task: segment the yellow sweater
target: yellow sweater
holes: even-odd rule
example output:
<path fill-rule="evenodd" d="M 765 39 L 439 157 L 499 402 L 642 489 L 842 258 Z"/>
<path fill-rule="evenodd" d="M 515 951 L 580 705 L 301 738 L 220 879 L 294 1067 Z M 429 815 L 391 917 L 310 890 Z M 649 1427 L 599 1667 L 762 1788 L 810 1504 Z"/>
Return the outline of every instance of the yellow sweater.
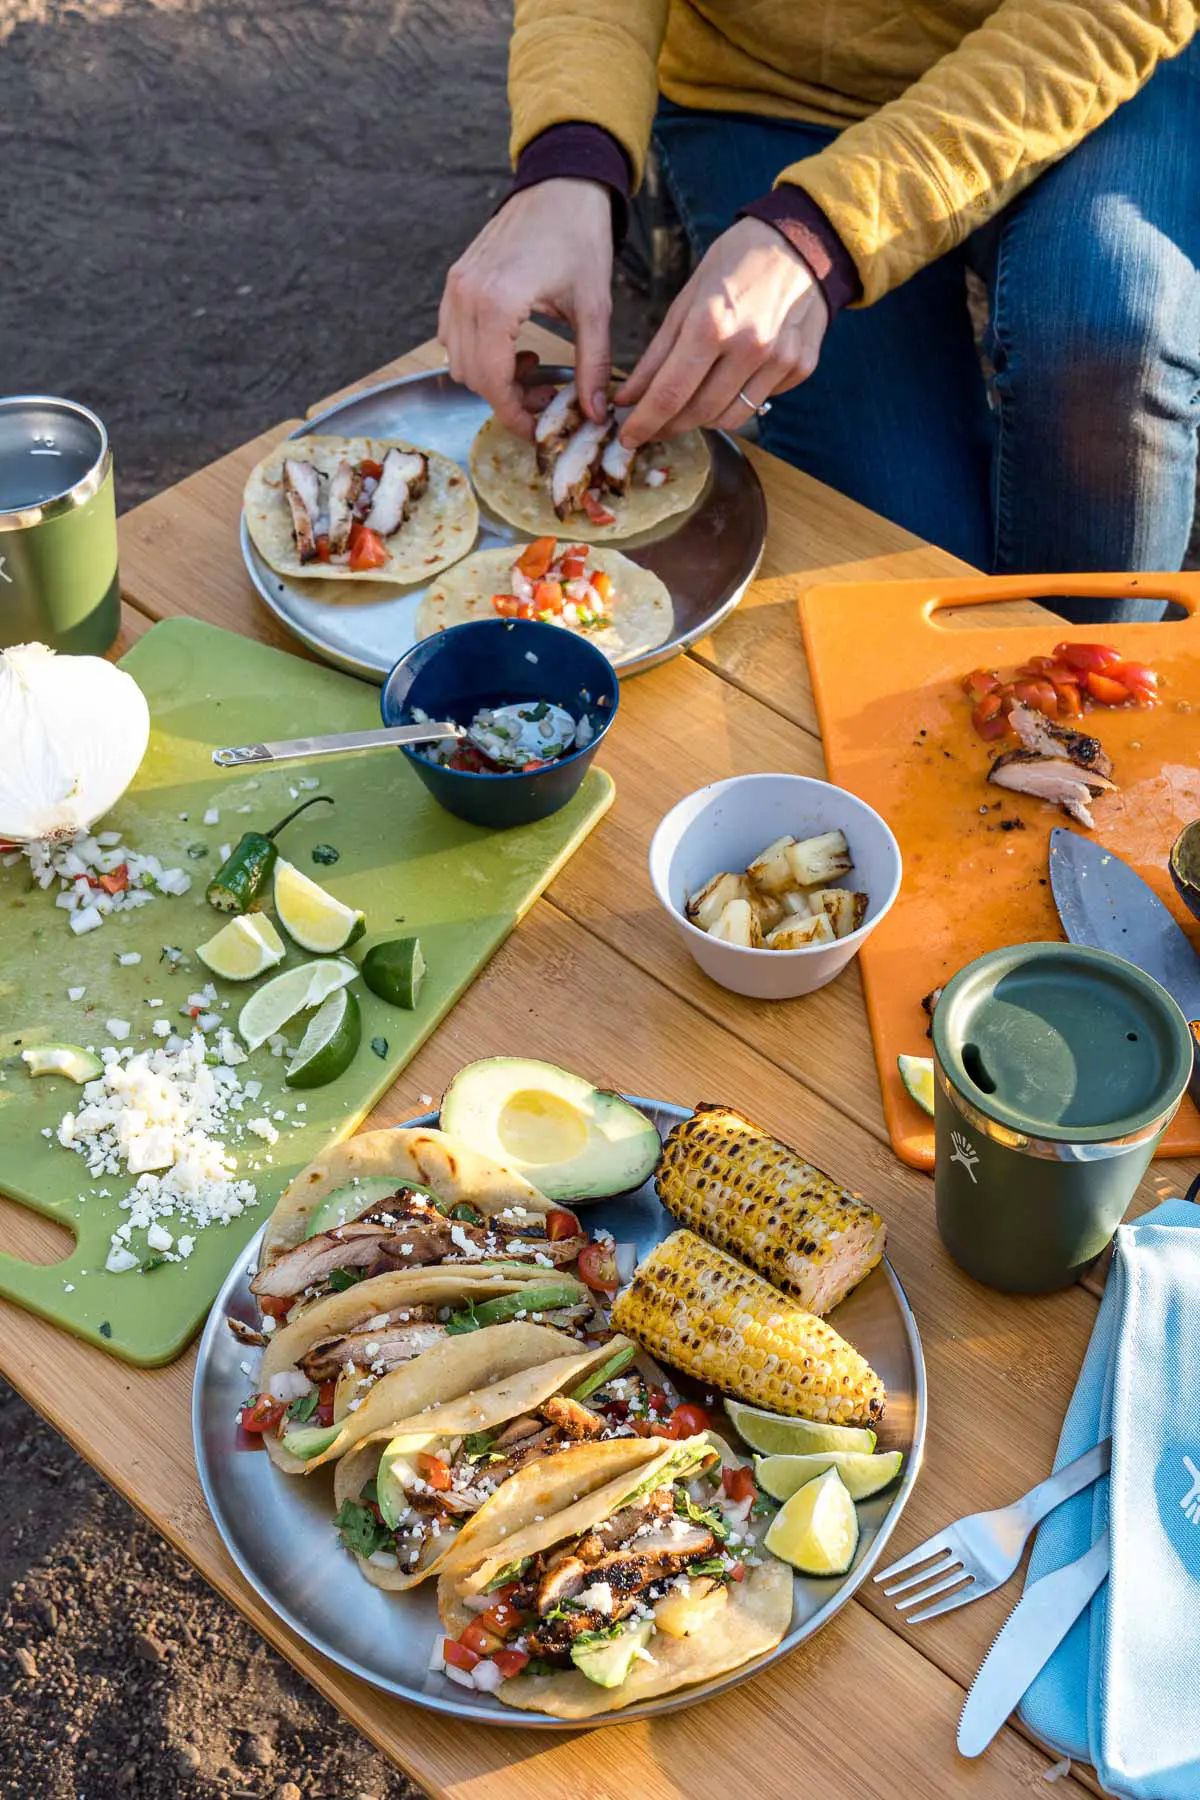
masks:
<path fill-rule="evenodd" d="M 553 124 L 584 120 L 604 127 L 621 143 L 640 181 L 658 90 L 682 106 L 802 119 L 842 129 L 823 151 L 781 171 L 776 179 L 805 188 L 828 216 L 857 265 L 868 305 L 957 244 L 1090 133 L 1148 80 L 1158 63 L 1182 50 L 1197 32 L 1197 0 L 516 0 L 509 78 L 513 157 Z"/>

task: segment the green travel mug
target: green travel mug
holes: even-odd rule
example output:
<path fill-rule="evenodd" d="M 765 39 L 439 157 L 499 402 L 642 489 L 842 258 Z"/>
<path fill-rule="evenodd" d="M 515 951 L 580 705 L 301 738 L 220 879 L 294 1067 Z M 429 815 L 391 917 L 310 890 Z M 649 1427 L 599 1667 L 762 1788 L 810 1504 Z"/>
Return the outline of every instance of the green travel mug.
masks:
<path fill-rule="evenodd" d="M 0 649 L 36 640 L 64 652 L 101 654 L 112 646 L 120 627 L 116 516 L 111 453 L 104 425 L 89 409 L 68 400 L 43 396 L 0 397 Z"/>
<path fill-rule="evenodd" d="M 935 1090 L 935 1200 L 939 1233 L 955 1261 L 978 1281 L 1004 1291 L 1034 1294 L 1069 1286 L 1110 1242 L 1188 1083 L 1194 1050 L 1184 1015 L 1167 992 L 1139 968 L 1105 951 L 1062 943 L 1030 943 L 995 951 L 966 966 L 947 984 L 934 1010 Z"/>

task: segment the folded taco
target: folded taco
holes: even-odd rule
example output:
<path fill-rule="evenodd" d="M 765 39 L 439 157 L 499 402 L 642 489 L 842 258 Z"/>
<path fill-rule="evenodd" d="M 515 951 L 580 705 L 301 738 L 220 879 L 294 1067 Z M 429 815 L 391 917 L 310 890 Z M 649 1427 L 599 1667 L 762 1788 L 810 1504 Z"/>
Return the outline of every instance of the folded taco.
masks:
<path fill-rule="evenodd" d="M 516 1473 L 469 1520 L 443 1557 L 438 1587 L 439 1612 L 447 1635 L 441 1650 L 447 1671 L 515 1707 L 578 1721 L 724 1674 L 775 1647 L 791 1623 L 793 1590 L 791 1572 L 759 1547 L 753 1475 L 713 1433 L 676 1442 L 648 1439 L 585 1443 Z"/>
<path fill-rule="evenodd" d="M 368 1434 L 485 1384 L 578 1349 L 590 1332 L 593 1340 L 607 1324 L 588 1289 L 573 1276 L 556 1270 L 494 1262 L 403 1270 L 372 1277 L 318 1300 L 270 1336 L 262 1355 L 256 1396 L 242 1415 L 242 1427 L 262 1432 L 273 1462 L 291 1474 L 335 1459 Z"/>
<path fill-rule="evenodd" d="M 403 1590 L 437 1571 L 460 1529 L 501 1486 L 519 1471 L 582 1443 L 618 1439 L 640 1444 L 639 1425 L 654 1418 L 653 1394 L 634 1367 L 637 1346 L 620 1336 L 598 1346 L 550 1361 L 478 1389 L 363 1439 L 338 1463 L 335 1478 L 338 1530 L 344 1547 L 353 1553 L 365 1578 L 384 1589 Z"/>

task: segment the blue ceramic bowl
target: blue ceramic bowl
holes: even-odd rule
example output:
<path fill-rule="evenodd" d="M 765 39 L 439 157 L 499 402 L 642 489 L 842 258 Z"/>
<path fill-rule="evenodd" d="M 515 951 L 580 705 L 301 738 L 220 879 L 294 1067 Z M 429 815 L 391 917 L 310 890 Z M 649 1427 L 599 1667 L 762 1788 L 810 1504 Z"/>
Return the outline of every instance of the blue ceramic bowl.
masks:
<path fill-rule="evenodd" d="M 469 725 L 481 708 L 543 699 L 561 706 L 578 718 L 587 714 L 595 734 L 588 746 L 530 773 L 482 774 L 456 770 L 432 762 L 417 749 L 401 748 L 429 792 L 446 810 L 477 825 L 501 829 L 532 823 L 556 812 L 573 799 L 618 708 L 620 687 L 612 664 L 587 639 L 542 622 L 496 619 L 460 624 L 422 640 L 400 658 L 387 677 L 380 698 L 384 725 L 413 723 L 414 709 L 428 717 Z"/>

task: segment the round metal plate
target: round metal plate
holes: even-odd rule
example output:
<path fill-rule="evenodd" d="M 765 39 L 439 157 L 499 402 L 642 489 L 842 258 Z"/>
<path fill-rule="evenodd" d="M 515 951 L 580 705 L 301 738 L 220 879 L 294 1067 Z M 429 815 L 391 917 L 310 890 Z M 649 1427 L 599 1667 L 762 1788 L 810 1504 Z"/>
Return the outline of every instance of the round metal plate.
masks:
<path fill-rule="evenodd" d="M 689 512 L 668 518 L 657 530 L 609 545 L 660 576 L 673 597 L 675 623 L 666 643 L 618 665 L 623 676 L 671 658 L 713 629 L 737 604 L 756 571 L 766 542 L 766 503 L 757 474 L 732 436 L 709 430 L 712 470 L 706 489 Z M 288 630 L 328 662 L 378 684 L 414 641 L 415 616 L 426 587 L 308 581 L 281 576 L 264 561 L 251 541 L 243 514 L 239 536 L 246 568 L 260 596 Z M 354 396 L 301 425 L 292 436 L 322 434 L 398 437 L 440 452 L 467 468 L 470 443 L 490 413 L 487 403 L 442 372 L 409 376 Z M 480 531 L 473 550 L 483 550 L 521 541 L 523 534 L 480 506 Z M 543 371 L 548 379 L 565 380 L 571 371 L 560 367 Z"/>
<path fill-rule="evenodd" d="M 462 1688 L 428 1666 L 439 1630 L 433 1581 L 402 1595 L 389 1595 L 363 1581 L 332 1530 L 332 1481 L 324 1476 L 285 1478 L 262 1451 L 241 1450 L 235 1417 L 253 1382 L 242 1366 L 253 1353 L 237 1342 L 225 1323 L 227 1313 L 257 1324 L 257 1308 L 248 1288 L 259 1254 L 257 1236 L 237 1262 L 215 1303 L 200 1345 L 193 1389 L 194 1444 L 203 1492 L 226 1547 L 251 1586 L 294 1631 L 325 1656 L 383 1691 L 441 1713 L 492 1725 L 579 1729 L 563 1721 L 507 1708 L 491 1696 Z M 853 1569 L 842 1579 L 795 1578 L 792 1627 L 774 1651 L 710 1682 L 588 1721 L 589 1727 L 630 1721 L 691 1705 L 736 1684 L 801 1644 L 848 1602 L 879 1558 L 910 1496 L 922 1457 L 926 1425 L 925 1368 L 916 1323 L 900 1283 L 886 1260 L 839 1306 L 831 1321 L 868 1359 L 887 1385 L 888 1405 L 878 1447 L 906 1453 L 900 1486 L 859 1504 L 861 1538 Z M 587 1223 L 603 1226 L 644 1257 L 675 1224 L 658 1202 L 651 1181 L 634 1194 L 587 1207 Z M 663 1136 L 691 1109 L 630 1096 L 632 1102 L 651 1117 Z M 436 1113 L 409 1121 L 410 1125 L 436 1124 Z"/>

